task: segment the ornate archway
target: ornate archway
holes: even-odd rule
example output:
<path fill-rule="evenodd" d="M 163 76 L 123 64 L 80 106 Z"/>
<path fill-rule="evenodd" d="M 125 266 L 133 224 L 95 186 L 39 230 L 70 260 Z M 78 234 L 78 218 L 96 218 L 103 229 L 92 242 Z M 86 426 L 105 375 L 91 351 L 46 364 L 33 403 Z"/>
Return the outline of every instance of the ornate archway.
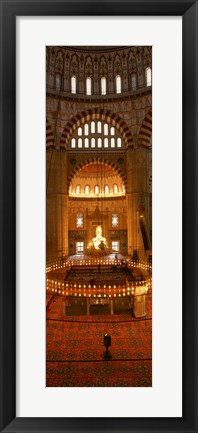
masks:
<path fill-rule="evenodd" d="M 54 135 L 50 124 L 47 118 L 46 120 L 46 149 L 49 149 L 54 147 Z"/>
<path fill-rule="evenodd" d="M 73 178 L 77 173 L 79 170 L 88 165 L 91 164 L 95 163 L 96 164 L 106 164 L 113 168 L 121 178 L 126 192 L 127 186 L 127 180 L 125 175 L 122 171 L 115 163 L 111 161 L 107 158 L 103 157 L 99 157 L 95 156 L 97 157 L 86 158 L 83 162 L 82 160 L 78 165 L 77 164 L 70 175 L 68 176 L 67 181 L 67 192 L 69 192 L 69 188 Z"/>
<path fill-rule="evenodd" d="M 70 138 L 76 128 L 85 123 L 90 121 L 95 120 L 105 121 L 111 124 L 119 130 L 123 138 L 126 147 L 133 147 L 133 139 L 132 134 L 130 130 L 125 121 L 116 114 L 107 110 L 96 108 L 96 109 L 84 111 L 79 113 L 75 116 L 71 118 L 71 119 L 67 124 L 62 133 L 60 144 L 62 148 L 68 147 L 69 141 L 70 143 Z"/>
<path fill-rule="evenodd" d="M 138 139 L 138 143 L 139 147 L 144 147 L 148 149 L 149 150 L 151 150 L 152 146 L 151 147 L 152 128 L 152 110 L 149 110 L 144 119 L 140 128 Z"/>

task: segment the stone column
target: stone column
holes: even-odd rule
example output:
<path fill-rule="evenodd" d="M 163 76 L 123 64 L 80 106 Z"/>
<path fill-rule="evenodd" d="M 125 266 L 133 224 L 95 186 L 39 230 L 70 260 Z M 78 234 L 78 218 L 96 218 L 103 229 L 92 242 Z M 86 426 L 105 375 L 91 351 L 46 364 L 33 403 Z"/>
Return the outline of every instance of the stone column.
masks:
<path fill-rule="evenodd" d="M 134 249 L 139 249 L 138 228 L 138 210 L 137 212 L 138 201 L 137 194 L 129 193 L 127 193 L 127 224 L 128 244 L 128 254 L 132 254 Z"/>
<path fill-rule="evenodd" d="M 142 317 L 146 315 L 146 295 L 138 295 L 134 296 L 134 303 L 133 310 L 135 317 Z"/>
<path fill-rule="evenodd" d="M 58 255 L 59 257 L 63 256 L 68 255 L 68 198 L 66 194 L 58 194 L 57 197 L 57 231 L 58 237 L 57 235 L 58 249 Z"/>
<path fill-rule="evenodd" d="M 114 314 L 113 303 L 113 299 L 110 299 L 110 314 L 113 315 Z"/>
<path fill-rule="evenodd" d="M 90 300 L 88 296 L 86 299 L 87 313 L 87 315 L 90 315 Z"/>
<path fill-rule="evenodd" d="M 67 182 L 67 155 L 66 150 L 54 149 L 47 152 L 46 159 L 46 167 L 47 171 L 46 176 L 46 257 L 48 261 L 68 254 L 68 205 Z"/>
<path fill-rule="evenodd" d="M 135 149 L 129 148 L 127 151 L 127 201 L 128 243 L 128 254 L 132 254 L 134 249 L 141 251 L 144 251 L 144 248 L 142 236 L 140 228 L 139 218 L 141 213 L 145 216 L 147 221 L 148 208 L 147 203 L 148 202 L 147 195 L 148 182 L 147 175 L 147 161 L 145 153 L 147 151 L 144 149 Z"/>
<path fill-rule="evenodd" d="M 138 226 L 138 200 L 139 198 L 137 177 L 135 159 L 135 155 L 136 151 L 132 149 L 128 149 L 127 154 L 127 216 L 128 248 L 128 254 L 131 255 L 134 249 L 138 249 L 139 245 Z"/>

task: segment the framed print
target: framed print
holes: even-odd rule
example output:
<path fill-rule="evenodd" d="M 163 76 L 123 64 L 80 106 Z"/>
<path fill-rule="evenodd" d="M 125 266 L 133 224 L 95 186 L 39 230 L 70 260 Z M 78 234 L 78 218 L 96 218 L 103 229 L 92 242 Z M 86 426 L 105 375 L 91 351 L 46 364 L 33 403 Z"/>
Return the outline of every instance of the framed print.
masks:
<path fill-rule="evenodd" d="M 197 1 L 170 3 L 166 1 L 117 3 L 79 2 L 1 2 L 2 45 L 1 50 L 2 79 L 1 148 L 1 307 L 1 431 L 172 431 L 196 432 L 197 352 L 196 332 L 197 328 L 196 264 L 197 252 L 197 196 L 197 150 Z"/>

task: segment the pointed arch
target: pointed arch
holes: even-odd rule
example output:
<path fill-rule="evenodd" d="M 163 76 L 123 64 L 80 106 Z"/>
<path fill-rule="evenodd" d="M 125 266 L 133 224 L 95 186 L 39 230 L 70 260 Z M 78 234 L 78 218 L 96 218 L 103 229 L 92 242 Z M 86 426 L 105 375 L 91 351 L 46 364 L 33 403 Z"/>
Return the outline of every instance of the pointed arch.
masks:
<path fill-rule="evenodd" d="M 140 128 L 138 139 L 138 143 L 139 147 L 144 147 L 150 150 L 151 150 L 152 146 L 151 144 L 152 132 L 152 110 L 149 110 L 144 119 Z"/>
<path fill-rule="evenodd" d="M 126 147 L 133 147 L 133 139 L 132 134 L 126 122 L 122 119 L 116 114 L 108 110 L 98 108 L 96 109 L 91 109 L 79 113 L 75 116 L 70 119 L 63 131 L 60 142 L 60 146 L 63 148 L 68 147 L 70 142 L 70 139 L 75 129 L 81 125 L 87 122 L 91 122 L 93 120 L 105 121 L 115 127 L 119 130 L 123 138 Z"/>
<path fill-rule="evenodd" d="M 54 147 L 54 135 L 50 124 L 47 118 L 46 120 L 46 148 L 49 149 Z"/>
<path fill-rule="evenodd" d="M 95 163 L 96 164 L 100 163 L 109 165 L 110 166 L 114 169 L 121 178 L 126 192 L 127 188 L 127 180 L 125 175 L 122 171 L 115 163 L 111 161 L 107 158 L 103 157 L 90 157 L 92 158 L 87 158 L 86 160 L 79 162 L 79 164 L 75 166 L 75 167 L 67 179 L 67 190 L 69 193 L 69 189 L 72 181 L 74 177 L 80 169 L 82 169 L 84 166 Z"/>

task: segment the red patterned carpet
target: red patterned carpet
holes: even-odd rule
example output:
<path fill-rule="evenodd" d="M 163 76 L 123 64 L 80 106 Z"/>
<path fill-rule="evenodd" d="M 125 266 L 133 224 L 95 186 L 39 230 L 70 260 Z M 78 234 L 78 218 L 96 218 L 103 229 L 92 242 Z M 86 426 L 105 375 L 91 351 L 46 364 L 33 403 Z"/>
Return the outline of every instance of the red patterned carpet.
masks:
<path fill-rule="evenodd" d="M 47 358 L 46 373 L 46 386 L 52 387 L 152 387 L 152 330 L 151 307 L 151 293 L 147 297 L 147 316 L 142 319 L 134 319 L 128 314 L 123 315 L 93 316 L 67 316 L 63 315 L 62 298 L 57 296 L 49 304 L 50 296 L 47 297 L 47 304 L 46 353 Z M 110 360 L 103 360 L 103 354 L 104 350 L 103 339 L 105 333 L 111 334 L 111 347 L 110 349 L 112 357 Z"/>

